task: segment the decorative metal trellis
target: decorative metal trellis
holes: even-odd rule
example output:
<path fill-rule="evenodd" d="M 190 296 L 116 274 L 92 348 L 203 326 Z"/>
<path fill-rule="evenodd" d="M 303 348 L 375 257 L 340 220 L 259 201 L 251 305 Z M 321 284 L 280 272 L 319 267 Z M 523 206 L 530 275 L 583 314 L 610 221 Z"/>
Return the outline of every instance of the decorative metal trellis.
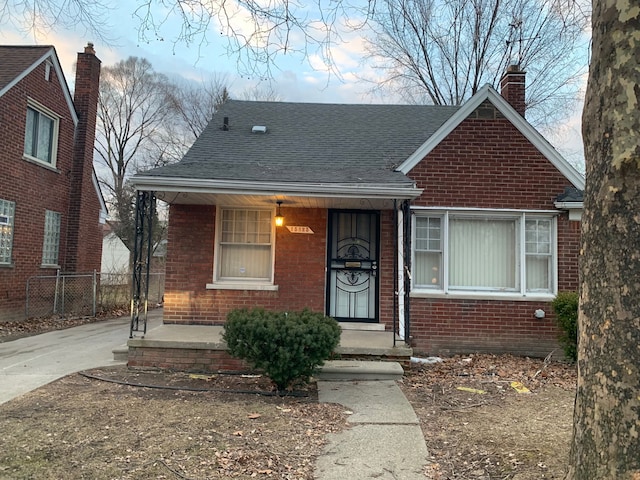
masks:
<path fill-rule="evenodd" d="M 141 332 L 143 337 L 146 333 L 147 325 L 149 282 L 151 257 L 152 252 L 153 220 L 155 215 L 156 201 L 155 192 L 143 191 L 138 191 L 136 199 L 135 220 L 135 234 L 133 256 L 133 274 L 132 283 L 131 306 L 130 339 L 135 332 Z"/>

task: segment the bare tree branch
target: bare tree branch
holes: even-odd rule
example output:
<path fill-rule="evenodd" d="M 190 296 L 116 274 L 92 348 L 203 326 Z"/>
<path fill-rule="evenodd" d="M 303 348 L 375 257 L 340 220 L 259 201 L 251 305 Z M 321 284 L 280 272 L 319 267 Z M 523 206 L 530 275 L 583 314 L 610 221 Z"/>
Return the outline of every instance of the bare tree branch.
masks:
<path fill-rule="evenodd" d="M 172 82 L 164 75 L 155 71 L 147 60 L 135 57 L 130 57 L 114 65 L 102 67 L 95 152 L 96 169 L 110 210 L 118 217 L 114 230 L 127 246 L 133 246 L 133 224 L 134 192 L 127 182 L 130 176 L 143 170 L 179 161 L 204 128 L 218 107 L 230 97 L 223 78 L 214 78 L 202 83 L 181 81 L 180 85 Z"/>
<path fill-rule="evenodd" d="M 497 88 L 500 79 L 509 64 L 517 63 L 527 74 L 527 117 L 533 124 L 543 127 L 563 119 L 571 113 L 570 104 L 575 104 L 579 89 L 578 81 L 587 69 L 586 50 L 580 48 L 587 42 L 584 32 L 587 27 L 588 18 L 575 2 L 562 3 L 558 0 L 382 0 L 371 24 L 374 34 L 369 39 L 369 60 L 374 62 L 382 77 L 371 79 L 377 89 L 400 92 L 406 100 L 442 104 L 460 105 L 487 83 Z"/>

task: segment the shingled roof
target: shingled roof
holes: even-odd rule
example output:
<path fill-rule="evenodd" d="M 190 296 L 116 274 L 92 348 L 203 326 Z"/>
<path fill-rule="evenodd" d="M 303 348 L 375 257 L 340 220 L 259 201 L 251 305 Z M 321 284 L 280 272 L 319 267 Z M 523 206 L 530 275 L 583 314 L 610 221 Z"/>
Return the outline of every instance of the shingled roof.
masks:
<path fill-rule="evenodd" d="M 139 174 L 146 177 L 184 178 L 237 181 L 274 182 L 295 182 L 331 184 L 378 184 L 402 186 L 413 185 L 413 180 L 394 170 L 457 111 L 459 107 L 414 105 L 321 104 L 305 103 L 264 102 L 231 100 L 223 105 L 189 151 L 179 163 Z M 252 133 L 255 126 L 266 127 L 266 133 Z"/>
<path fill-rule="evenodd" d="M 15 79 L 23 73 L 37 61 L 54 48 L 51 46 L 0 46 L 0 92 Z"/>

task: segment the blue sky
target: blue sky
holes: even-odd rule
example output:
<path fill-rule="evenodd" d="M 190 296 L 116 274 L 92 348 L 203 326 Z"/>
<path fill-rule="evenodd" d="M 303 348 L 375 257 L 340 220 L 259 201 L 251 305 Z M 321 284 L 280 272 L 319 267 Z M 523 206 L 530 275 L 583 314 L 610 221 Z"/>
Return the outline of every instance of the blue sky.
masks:
<path fill-rule="evenodd" d="M 365 54 L 365 44 L 360 33 L 346 33 L 343 42 L 331 50 L 336 72 L 328 73 L 320 57 L 312 50 L 307 58 L 295 53 L 280 55 L 271 71 L 272 78 L 271 82 L 245 75 L 239 75 L 237 59 L 226 54 L 226 44 L 217 29 L 212 28 L 207 45 L 188 45 L 172 42 L 179 30 L 179 22 L 170 20 L 160 32 L 165 41 L 154 40 L 140 43 L 138 36 L 139 21 L 134 18 L 132 4 L 126 0 L 117 0 L 110 13 L 108 35 L 113 40 L 110 44 L 94 38 L 81 25 L 70 28 L 57 27 L 53 30 L 36 34 L 20 30 L 4 20 L 0 24 L 0 44 L 50 44 L 55 46 L 68 82 L 72 84 L 74 77 L 73 67 L 77 54 L 89 40 L 93 42 L 97 55 L 106 66 L 131 56 L 143 57 L 150 61 L 157 71 L 171 76 L 178 75 L 197 81 L 215 76 L 225 79 L 233 97 L 242 98 L 243 92 L 271 87 L 283 101 L 339 103 L 391 103 L 400 101 L 390 96 L 382 98 L 370 93 L 371 85 L 362 81 L 361 77 L 375 78 L 376 72 L 363 61 Z M 582 163 L 582 141 L 580 133 L 580 119 L 581 105 L 577 105 L 575 114 L 563 125 L 551 132 L 544 132 L 550 141 L 573 165 Z M 294 35 L 293 42 L 301 42 Z"/>

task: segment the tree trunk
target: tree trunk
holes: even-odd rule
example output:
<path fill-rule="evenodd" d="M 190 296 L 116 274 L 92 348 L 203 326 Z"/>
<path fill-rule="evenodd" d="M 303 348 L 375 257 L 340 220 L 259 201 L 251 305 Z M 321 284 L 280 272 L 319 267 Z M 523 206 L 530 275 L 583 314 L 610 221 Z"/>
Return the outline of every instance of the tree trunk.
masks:
<path fill-rule="evenodd" d="M 640 480 L 640 103 L 640 8 L 637 1 L 619 0 L 593 0 L 593 48 L 583 120 L 583 131 L 587 169 L 583 224 L 578 352 L 578 385 L 574 417 L 574 431 L 568 480 L 625 479 Z"/>

